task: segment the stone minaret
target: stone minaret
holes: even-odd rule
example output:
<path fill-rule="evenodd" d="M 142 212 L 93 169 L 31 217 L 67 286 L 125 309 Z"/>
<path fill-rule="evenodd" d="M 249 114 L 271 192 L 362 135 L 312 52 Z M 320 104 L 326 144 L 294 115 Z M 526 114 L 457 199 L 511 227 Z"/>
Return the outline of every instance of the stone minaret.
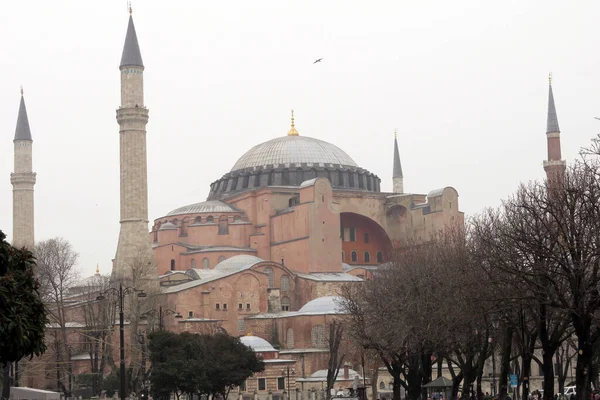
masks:
<path fill-rule="evenodd" d="M 394 150 L 393 173 L 393 193 L 404 193 L 403 182 L 403 175 L 402 170 L 399 153 L 397 138 L 397 133 L 395 130 L 394 135 Z"/>
<path fill-rule="evenodd" d="M 560 132 L 555 105 L 552 87 L 552 80 L 550 74 L 549 79 L 549 95 L 548 102 L 547 125 L 547 141 L 548 159 L 544 161 L 544 169 L 546 173 L 548 181 L 562 177 L 566 166 L 565 161 L 561 159 L 561 153 Z"/>
<path fill-rule="evenodd" d="M 130 277 L 132 264 L 138 260 L 151 254 L 151 245 L 148 230 L 147 161 L 146 148 L 146 125 L 148 121 L 148 109 L 144 106 L 143 83 L 143 76 L 144 68 L 134 25 L 130 9 L 130 16 L 120 65 L 121 79 L 121 105 L 117 111 L 117 120 L 120 126 L 120 232 L 116 255 L 113 265 L 113 276 L 125 278 Z"/>
<path fill-rule="evenodd" d="M 13 186 L 13 246 L 20 248 L 25 247 L 31 250 L 34 250 L 34 185 L 36 181 L 36 174 L 32 170 L 32 138 L 22 88 L 21 90 L 21 98 L 14 140 L 14 171 L 11 175 L 11 183 Z"/>

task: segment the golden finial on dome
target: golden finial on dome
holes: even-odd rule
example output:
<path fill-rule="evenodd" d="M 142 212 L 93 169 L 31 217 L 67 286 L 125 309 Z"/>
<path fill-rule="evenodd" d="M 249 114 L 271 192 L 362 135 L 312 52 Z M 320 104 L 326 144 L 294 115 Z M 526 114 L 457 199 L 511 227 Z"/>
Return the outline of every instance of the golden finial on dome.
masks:
<path fill-rule="evenodd" d="M 96 273 L 97 274 L 99 274 L 99 265 L 97 262 Z"/>
<path fill-rule="evenodd" d="M 298 136 L 299 134 L 299 132 L 295 129 L 294 116 L 294 111 L 292 108 L 291 113 L 291 127 L 289 131 L 288 132 L 288 136 Z"/>
<path fill-rule="evenodd" d="M 128 1 L 128 7 L 130 15 L 132 15 L 132 10 L 131 1 Z"/>
<path fill-rule="evenodd" d="M 549 83 L 550 86 L 552 83 L 552 72 L 550 72 L 548 77 Z"/>

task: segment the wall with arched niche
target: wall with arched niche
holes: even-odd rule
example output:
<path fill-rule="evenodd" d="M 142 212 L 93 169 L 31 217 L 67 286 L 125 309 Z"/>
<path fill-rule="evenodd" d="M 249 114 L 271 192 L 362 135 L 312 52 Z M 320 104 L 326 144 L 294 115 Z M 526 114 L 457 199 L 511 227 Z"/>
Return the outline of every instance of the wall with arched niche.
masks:
<path fill-rule="evenodd" d="M 345 212 L 340 214 L 340 234 L 342 237 L 342 248 L 340 252 L 340 259 L 344 257 L 342 262 L 352 265 L 377 265 L 389 260 L 391 247 L 391 242 L 385 231 L 376 221 L 359 214 Z"/>

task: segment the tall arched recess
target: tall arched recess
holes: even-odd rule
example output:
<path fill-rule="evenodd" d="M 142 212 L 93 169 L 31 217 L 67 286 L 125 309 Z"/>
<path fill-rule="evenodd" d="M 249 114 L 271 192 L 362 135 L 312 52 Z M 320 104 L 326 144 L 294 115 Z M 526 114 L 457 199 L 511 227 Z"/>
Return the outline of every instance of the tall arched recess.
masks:
<path fill-rule="evenodd" d="M 370 257 L 366 262 L 364 258 L 365 253 L 375 255 L 380 251 L 383 256 L 383 262 L 387 262 L 390 258 L 390 254 L 392 247 L 391 241 L 384 229 L 375 221 L 369 218 L 359 214 L 348 212 L 342 212 L 340 215 L 340 234 L 342 241 L 342 254 L 344 254 L 344 262 L 351 265 L 375 265 L 379 264 L 377 257 Z M 353 261 L 351 256 L 354 251 L 357 255 L 357 260 Z"/>

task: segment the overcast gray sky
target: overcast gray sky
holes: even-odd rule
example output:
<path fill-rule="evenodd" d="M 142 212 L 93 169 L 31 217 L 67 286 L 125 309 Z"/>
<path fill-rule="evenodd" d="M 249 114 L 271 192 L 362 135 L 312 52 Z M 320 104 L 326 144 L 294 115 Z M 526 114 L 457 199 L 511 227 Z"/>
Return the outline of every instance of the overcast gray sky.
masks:
<path fill-rule="evenodd" d="M 300 134 L 332 142 L 346 151 L 358 164 L 380 176 L 383 190 L 391 191 L 393 130 L 398 129 L 406 192 L 424 193 L 442 186 L 454 186 L 460 194 L 460 208 L 470 216 L 488 206 L 495 206 L 517 188 L 518 182 L 542 178 L 546 147 L 547 72 L 552 71 L 564 158 L 571 161 L 600 129 L 593 117 L 600 115 L 599 30 L 600 1 L 568 2 L 559 0 L 355 1 L 308 0 L 296 1 L 172 1 L 134 0 L 133 13 L 145 67 L 145 101 L 150 110 L 147 140 L 150 221 L 177 207 L 205 200 L 210 183 L 226 173 L 243 153 L 253 145 L 287 133 L 292 107 Z M 30 0 L 3 2 L 0 23 L 2 61 L 0 73 L 0 130 L 4 139 L 0 146 L 0 229 L 12 236 L 12 189 L 9 176 L 13 169 L 13 139 L 19 100 L 19 84 L 24 86 L 34 144 L 36 241 L 61 236 L 70 241 L 79 253 L 82 273 L 91 274 L 98 262 L 102 272 L 109 272 L 116 248 L 119 226 L 119 193 L 118 132 L 115 111 L 119 104 L 119 65 L 128 17 L 125 0 Z M 322 57 L 324 62 L 314 65 L 313 60 Z"/>

